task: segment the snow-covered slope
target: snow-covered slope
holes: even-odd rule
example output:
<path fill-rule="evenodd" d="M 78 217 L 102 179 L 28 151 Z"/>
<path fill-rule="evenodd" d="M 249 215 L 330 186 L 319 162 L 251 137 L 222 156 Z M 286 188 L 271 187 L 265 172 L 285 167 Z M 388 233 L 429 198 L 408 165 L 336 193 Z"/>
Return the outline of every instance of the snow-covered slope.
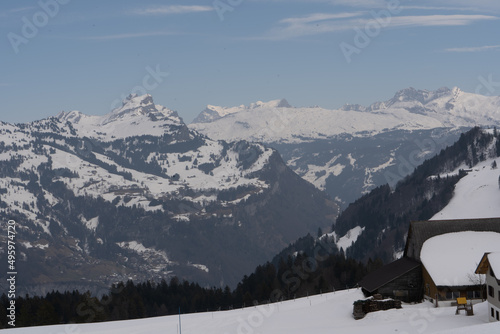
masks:
<path fill-rule="evenodd" d="M 395 130 L 420 130 L 424 129 L 469 127 L 477 125 L 487 125 L 500 124 L 500 97 L 492 97 L 464 92 L 456 87 L 452 89 L 442 88 L 436 91 L 418 90 L 410 88 L 397 92 L 393 98 L 384 102 L 377 102 L 367 107 L 356 105 L 348 105 L 336 110 L 330 110 L 318 107 L 293 108 L 287 102 L 277 100 L 266 103 L 258 102 L 247 107 L 243 106 L 228 108 L 210 106 L 189 126 L 213 138 L 228 140 L 245 140 L 265 142 L 295 143 L 327 138 L 343 134 L 364 137 Z"/>
<path fill-rule="evenodd" d="M 500 163 L 499 159 L 491 158 L 478 164 L 469 170 L 466 166 L 461 167 L 470 171 L 467 175 L 460 180 L 456 185 L 453 198 L 447 206 L 441 211 L 433 216 L 431 220 L 453 219 L 482 218 L 500 217 L 500 185 L 499 181 L 500 173 L 500 169 L 493 167 L 496 163 L 496 159 Z M 458 173 L 457 169 L 454 173 Z"/>
<path fill-rule="evenodd" d="M 353 302 L 364 297 L 360 290 L 351 290 L 320 295 L 296 300 L 229 311 L 181 315 L 181 333 L 223 334 L 230 333 L 253 333 L 296 334 L 311 333 L 318 334 L 337 333 L 360 334 L 371 333 L 375 334 L 402 333 L 478 333 L 489 334 L 498 333 L 500 328 L 498 323 L 488 324 L 487 303 L 474 305 L 475 316 L 455 315 L 455 307 L 434 308 L 430 302 L 412 305 L 403 305 L 403 309 L 374 312 L 359 320 L 354 320 L 352 313 Z M 64 333 L 128 334 L 179 333 L 179 316 L 169 316 L 148 319 L 79 325 L 65 325 L 15 329 L 4 331 L 8 333 L 39 334 Z"/>

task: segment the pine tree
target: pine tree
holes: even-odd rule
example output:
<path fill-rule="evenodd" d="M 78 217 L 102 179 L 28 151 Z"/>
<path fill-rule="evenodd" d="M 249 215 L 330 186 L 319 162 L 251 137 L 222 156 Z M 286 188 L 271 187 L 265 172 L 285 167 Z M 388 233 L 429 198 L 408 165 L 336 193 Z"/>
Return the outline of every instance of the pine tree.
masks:
<path fill-rule="evenodd" d="M 323 232 L 321 228 L 320 227 L 318 228 L 317 237 L 320 238 L 323 234 Z"/>

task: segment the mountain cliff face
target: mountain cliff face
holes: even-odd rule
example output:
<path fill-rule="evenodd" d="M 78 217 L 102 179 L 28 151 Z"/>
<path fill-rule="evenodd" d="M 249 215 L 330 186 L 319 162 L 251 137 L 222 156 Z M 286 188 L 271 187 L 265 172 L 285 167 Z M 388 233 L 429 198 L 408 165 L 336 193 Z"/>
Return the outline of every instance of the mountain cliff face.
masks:
<path fill-rule="evenodd" d="M 346 105 L 337 110 L 329 110 L 318 107 L 296 108 L 275 101 L 231 108 L 210 107 L 212 116 L 195 120 L 189 127 L 214 138 L 228 140 L 245 140 L 266 143 L 279 151 L 289 167 L 305 179 L 324 190 L 344 208 L 350 203 L 378 186 L 388 183 L 393 186 L 426 159 L 431 157 L 456 141 L 461 133 L 477 125 L 489 126 L 500 125 L 500 97 L 490 97 L 464 92 L 457 88 L 442 88 L 435 91 L 419 90 L 408 88 L 398 92 L 388 101 L 374 103 L 367 107 L 356 105 Z"/>
<path fill-rule="evenodd" d="M 104 116 L 89 116 L 75 111 L 27 124 L 0 124 L 0 214 L 3 220 L 15 219 L 17 226 L 18 287 L 22 291 L 39 293 L 55 288 L 62 290 L 78 288 L 95 290 L 121 280 L 159 280 L 173 275 L 211 285 L 227 284 L 233 285 L 259 264 L 269 259 L 284 246 L 304 234 L 332 224 L 339 209 L 327 196 L 292 172 L 284 163 L 276 151 L 261 144 L 253 144 L 245 141 L 229 142 L 212 140 L 188 128 L 176 112 L 154 104 L 151 96 L 129 96 L 121 107 Z M 3 264 L 6 256 L 4 251 L 0 255 Z"/>

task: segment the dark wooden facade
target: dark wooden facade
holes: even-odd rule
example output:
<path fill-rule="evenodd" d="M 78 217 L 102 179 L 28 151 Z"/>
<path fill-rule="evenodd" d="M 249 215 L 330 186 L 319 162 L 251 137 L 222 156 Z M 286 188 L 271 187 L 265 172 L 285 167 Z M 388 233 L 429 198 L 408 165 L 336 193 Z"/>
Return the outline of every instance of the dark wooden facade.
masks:
<path fill-rule="evenodd" d="M 366 296 L 370 296 L 374 294 L 379 294 L 386 298 L 393 298 L 408 303 L 421 301 L 423 298 L 423 291 L 422 268 L 421 264 L 411 259 L 404 257 L 385 266 L 367 275 L 359 284 Z"/>

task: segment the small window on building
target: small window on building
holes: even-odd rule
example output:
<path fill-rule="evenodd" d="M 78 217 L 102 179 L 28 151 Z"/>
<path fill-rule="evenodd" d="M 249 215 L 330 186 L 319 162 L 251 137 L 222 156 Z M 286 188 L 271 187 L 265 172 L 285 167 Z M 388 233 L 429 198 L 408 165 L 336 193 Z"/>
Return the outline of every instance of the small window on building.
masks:
<path fill-rule="evenodd" d="M 452 300 L 456 299 L 460 297 L 460 292 L 458 291 L 447 291 L 446 294 L 446 299 L 451 300 Z"/>
<path fill-rule="evenodd" d="M 499 321 L 500 321 L 499 316 L 499 311 L 496 311 L 496 320 Z"/>
<path fill-rule="evenodd" d="M 493 287 L 488 285 L 488 295 L 493 298 L 494 298 L 494 289 Z"/>
<path fill-rule="evenodd" d="M 479 299 L 481 298 L 481 294 L 480 291 L 476 290 L 474 291 L 467 291 L 467 299 Z"/>
<path fill-rule="evenodd" d="M 494 317 L 495 315 L 495 311 L 492 307 L 491 309 L 491 317 Z"/>

